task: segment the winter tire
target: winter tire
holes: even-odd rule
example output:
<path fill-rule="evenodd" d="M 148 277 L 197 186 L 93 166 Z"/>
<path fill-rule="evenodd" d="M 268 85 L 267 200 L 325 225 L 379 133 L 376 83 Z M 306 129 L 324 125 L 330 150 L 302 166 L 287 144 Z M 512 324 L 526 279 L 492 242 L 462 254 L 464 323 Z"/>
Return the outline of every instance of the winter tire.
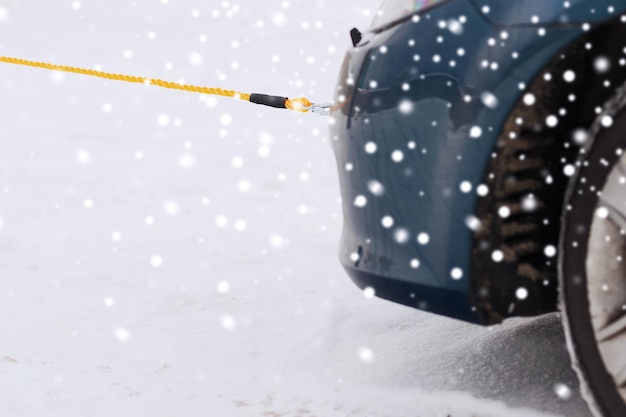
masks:
<path fill-rule="evenodd" d="M 612 100 L 605 105 L 589 132 L 576 131 L 578 142 L 584 141 L 566 197 L 562 219 L 559 262 L 559 274 L 563 319 L 569 351 L 581 384 L 581 391 L 595 416 L 614 417 L 626 417 L 626 258 L 626 174 L 626 85 L 623 85 Z"/>

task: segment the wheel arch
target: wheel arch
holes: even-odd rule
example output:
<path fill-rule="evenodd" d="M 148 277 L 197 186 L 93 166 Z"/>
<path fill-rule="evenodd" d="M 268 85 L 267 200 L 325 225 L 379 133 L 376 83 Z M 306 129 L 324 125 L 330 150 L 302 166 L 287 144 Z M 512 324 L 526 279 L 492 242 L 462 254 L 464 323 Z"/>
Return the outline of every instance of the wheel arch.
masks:
<path fill-rule="evenodd" d="M 563 171 L 566 165 L 574 166 L 578 149 L 572 137 L 573 132 L 590 128 L 597 115 L 596 108 L 609 100 L 616 88 L 626 81 L 626 61 L 625 44 L 619 40 L 626 39 L 626 24 L 618 17 L 596 26 L 587 32 L 583 32 L 536 74 L 516 103 L 502 127 L 482 181 L 489 189 L 489 193 L 479 198 L 474 212 L 481 225 L 474 233 L 472 252 L 472 295 L 476 306 L 484 313 L 490 323 L 497 323 L 510 316 L 531 316 L 557 310 L 557 259 L 551 248 L 558 248 L 562 207 L 570 177 Z M 612 63 L 607 71 L 599 73 L 595 65 L 603 63 L 599 59 Z M 556 126 L 547 126 L 547 116 L 554 116 L 558 122 Z M 565 71 L 574 71 L 574 81 L 564 79 Z M 534 99 L 534 105 L 528 105 L 525 99 L 529 93 Z"/>

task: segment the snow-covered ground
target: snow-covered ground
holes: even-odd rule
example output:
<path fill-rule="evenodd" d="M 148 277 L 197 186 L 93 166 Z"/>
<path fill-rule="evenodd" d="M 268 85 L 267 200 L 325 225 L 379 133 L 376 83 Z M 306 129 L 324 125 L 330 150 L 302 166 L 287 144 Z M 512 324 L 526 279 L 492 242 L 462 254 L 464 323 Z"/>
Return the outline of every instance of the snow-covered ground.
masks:
<path fill-rule="evenodd" d="M 327 138 L 327 119 L 257 106 L 238 101 L 0 64 L 0 416 L 128 416 L 413 417 L 588 416 L 568 360 L 558 316 L 516 320 L 490 330 L 435 316 L 376 299 L 368 299 L 348 280 L 335 257 L 342 220 L 334 159 Z M 308 97 L 317 102 L 329 101 L 351 27 L 366 27 L 379 0 L 357 2 L 321 0 L 213 1 L 169 0 L 86 1 L 0 0 L 0 54 L 110 71 L 244 91 Z"/>

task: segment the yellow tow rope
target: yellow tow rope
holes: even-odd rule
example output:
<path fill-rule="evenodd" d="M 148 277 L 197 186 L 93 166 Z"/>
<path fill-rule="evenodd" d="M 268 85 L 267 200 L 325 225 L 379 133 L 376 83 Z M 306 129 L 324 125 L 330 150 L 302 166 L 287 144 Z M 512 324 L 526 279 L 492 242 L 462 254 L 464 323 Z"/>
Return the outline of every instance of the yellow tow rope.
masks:
<path fill-rule="evenodd" d="M 32 67 L 41 68 L 49 70 L 80 74 L 112 80 L 158 86 L 159 87 L 212 95 L 224 96 L 278 108 L 284 108 L 300 112 L 312 112 L 325 115 L 329 114 L 329 105 L 325 104 L 319 105 L 312 104 L 307 98 L 300 98 L 290 99 L 286 97 L 263 95 L 265 94 L 243 93 L 232 90 L 227 90 L 202 86 L 196 86 L 150 78 L 111 73 L 95 70 L 28 60 L 4 56 L 0 56 L 0 62 Z"/>

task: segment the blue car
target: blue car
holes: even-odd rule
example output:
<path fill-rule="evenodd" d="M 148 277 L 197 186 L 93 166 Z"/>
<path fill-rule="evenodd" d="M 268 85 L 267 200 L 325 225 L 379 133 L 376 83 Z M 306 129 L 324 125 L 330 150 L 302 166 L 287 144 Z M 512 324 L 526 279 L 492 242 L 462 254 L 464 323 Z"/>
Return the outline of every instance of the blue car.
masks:
<path fill-rule="evenodd" d="M 368 30 L 351 30 L 352 48 L 347 51 L 335 92 L 331 115 L 331 140 L 337 160 L 343 204 L 344 223 L 339 258 L 350 277 L 361 288 L 373 290 L 377 296 L 409 306 L 469 322 L 490 325 L 514 316 L 533 316 L 561 310 L 569 351 L 581 382 L 583 394 L 595 416 L 626 417 L 626 147 L 626 0 L 385 0 Z"/>

